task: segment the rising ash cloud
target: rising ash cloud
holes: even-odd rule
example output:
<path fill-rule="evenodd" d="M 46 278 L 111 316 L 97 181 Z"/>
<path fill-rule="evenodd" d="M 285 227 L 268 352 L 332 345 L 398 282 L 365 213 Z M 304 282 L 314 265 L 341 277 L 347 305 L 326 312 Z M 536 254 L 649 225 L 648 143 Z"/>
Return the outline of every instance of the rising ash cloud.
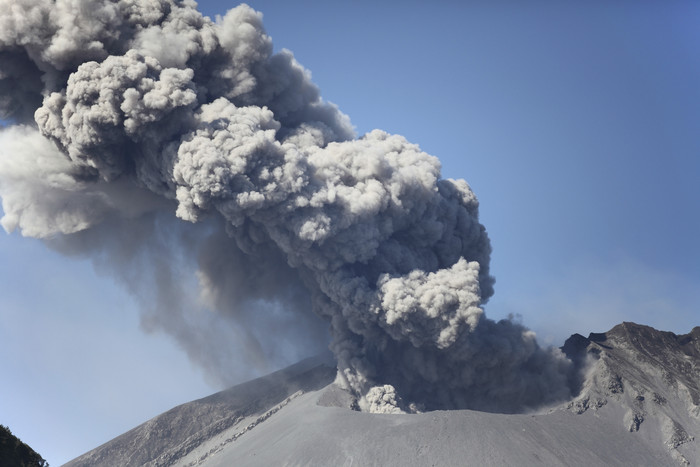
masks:
<path fill-rule="evenodd" d="M 570 365 L 557 350 L 539 348 L 533 332 L 511 321 L 495 322 L 484 317 L 483 306 L 493 293 L 494 280 L 489 271 L 490 242 L 478 218 L 478 201 L 465 180 L 442 179 L 439 161 L 402 137 L 377 130 L 356 138 L 348 117 L 322 98 L 307 72 L 287 50 L 274 54 L 271 40 L 262 27 L 262 15 L 243 4 L 213 21 L 201 15 L 191 1 L 0 0 L 0 116 L 14 123 L 0 134 L 0 194 L 5 214 L 1 222 L 4 229 L 39 238 L 66 254 L 91 257 L 98 269 L 113 274 L 140 300 L 145 328 L 168 331 L 209 375 L 225 382 L 236 368 L 262 367 L 328 343 L 338 362 L 338 383 L 357 395 L 361 408 L 371 411 L 465 408 L 512 412 L 568 397 L 567 376 Z M 199 294 L 193 297 L 187 282 L 197 283 Z"/>

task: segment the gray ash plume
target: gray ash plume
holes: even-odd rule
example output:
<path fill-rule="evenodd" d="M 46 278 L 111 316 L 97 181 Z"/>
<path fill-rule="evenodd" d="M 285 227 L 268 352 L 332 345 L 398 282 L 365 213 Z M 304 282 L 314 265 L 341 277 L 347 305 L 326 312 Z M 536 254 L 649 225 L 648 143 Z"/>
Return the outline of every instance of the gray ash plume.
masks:
<path fill-rule="evenodd" d="M 199 13 L 193 1 L 0 0 L 0 117 L 13 123 L 0 134 L 0 193 L 4 208 L 3 228 L 42 239 L 67 254 L 89 255 L 101 269 L 111 271 L 142 300 L 145 326 L 170 332 L 213 376 L 230 374 L 232 366 L 273 361 L 305 341 L 324 344 L 323 328 L 330 328 L 331 346 L 339 365 L 337 382 L 356 394 L 364 410 L 383 411 L 447 408 L 517 411 L 568 396 L 567 375 L 571 364 L 556 350 L 539 348 L 533 333 L 515 322 L 487 320 L 482 307 L 493 293 L 494 280 L 489 272 L 490 242 L 478 218 L 478 201 L 466 181 L 441 178 L 439 161 L 402 137 L 376 130 L 357 139 L 348 118 L 332 104 L 322 100 L 308 73 L 287 50 L 274 54 L 260 14 L 243 4 L 213 21 Z M 208 316 L 186 310 L 194 302 L 233 323 L 229 328 L 212 325 Z M 199 281 L 200 297 L 188 297 L 181 284 L 189 279 Z"/>

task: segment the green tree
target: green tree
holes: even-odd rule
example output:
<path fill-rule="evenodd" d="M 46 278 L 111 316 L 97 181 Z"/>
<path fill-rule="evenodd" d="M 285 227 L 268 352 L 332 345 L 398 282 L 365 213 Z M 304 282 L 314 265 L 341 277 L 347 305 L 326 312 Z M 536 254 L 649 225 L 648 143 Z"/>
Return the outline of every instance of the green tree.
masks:
<path fill-rule="evenodd" d="M 13 467 L 48 467 L 48 463 L 37 453 L 30 447 L 13 435 L 8 426 L 0 425 L 0 466 Z"/>

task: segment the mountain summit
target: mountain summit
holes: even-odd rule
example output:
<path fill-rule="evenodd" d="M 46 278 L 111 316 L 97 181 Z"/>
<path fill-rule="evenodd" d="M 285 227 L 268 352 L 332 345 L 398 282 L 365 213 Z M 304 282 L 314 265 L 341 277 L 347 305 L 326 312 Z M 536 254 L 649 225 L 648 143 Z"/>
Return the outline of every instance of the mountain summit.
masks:
<path fill-rule="evenodd" d="M 700 465 L 700 326 L 681 336 L 625 322 L 604 333 L 571 336 L 561 348 L 580 370 L 572 383 L 580 389 L 573 399 L 533 414 L 502 414 L 466 410 L 436 411 L 419 414 L 371 414 L 347 409 L 355 404 L 352 396 L 334 385 L 335 370 L 328 358 L 312 358 L 275 373 L 174 408 L 66 464 L 71 467 L 93 465 L 203 466 L 252 465 L 456 465 L 525 465 L 529 464 L 622 465 Z"/>
<path fill-rule="evenodd" d="M 585 372 L 581 392 L 575 400 L 568 404 L 568 408 L 580 414 L 588 411 L 601 412 L 606 405 L 611 404 L 618 410 L 623 409 L 622 424 L 629 432 L 638 433 L 652 444 L 663 444 L 668 448 L 671 456 L 682 464 L 700 463 L 700 448 L 694 440 L 700 433 L 700 327 L 695 327 L 690 333 L 683 335 L 659 331 L 650 327 L 624 321 L 606 333 L 591 333 L 588 338 L 575 334 L 566 341 L 563 349 L 572 360 L 584 366 Z"/>

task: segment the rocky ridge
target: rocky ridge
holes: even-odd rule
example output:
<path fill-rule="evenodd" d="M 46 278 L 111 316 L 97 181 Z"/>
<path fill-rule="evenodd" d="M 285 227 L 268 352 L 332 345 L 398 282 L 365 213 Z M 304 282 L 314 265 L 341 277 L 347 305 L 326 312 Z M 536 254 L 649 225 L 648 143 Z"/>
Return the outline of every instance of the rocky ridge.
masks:
<path fill-rule="evenodd" d="M 591 333 L 588 338 L 575 334 L 568 339 L 563 348 L 564 352 L 582 368 L 581 390 L 578 396 L 566 406 L 579 415 L 589 410 L 599 411 L 612 402 L 624 410 L 622 424 L 629 432 L 650 431 L 651 436 L 668 448 L 673 458 L 683 464 L 700 463 L 700 449 L 697 439 L 700 434 L 700 327 L 695 327 L 689 334 L 681 335 L 656 330 L 651 327 L 625 322 L 604 333 Z"/>

